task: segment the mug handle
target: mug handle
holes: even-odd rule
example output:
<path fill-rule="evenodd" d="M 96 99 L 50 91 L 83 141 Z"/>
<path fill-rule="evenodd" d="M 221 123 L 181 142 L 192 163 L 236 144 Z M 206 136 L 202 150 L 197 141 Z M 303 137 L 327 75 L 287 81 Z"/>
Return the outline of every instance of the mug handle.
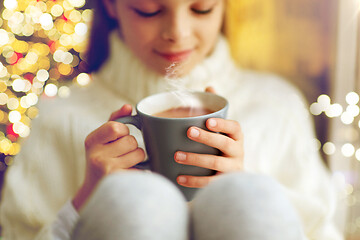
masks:
<path fill-rule="evenodd" d="M 117 122 L 119 122 L 125 124 L 131 124 L 138 128 L 140 131 L 141 129 L 141 124 L 142 126 L 139 115 L 137 113 L 137 115 L 122 117 L 115 120 Z"/>
<path fill-rule="evenodd" d="M 133 125 L 140 130 L 142 125 L 140 119 L 140 117 L 137 113 L 137 115 L 122 117 L 115 120 L 117 122 L 119 122 L 125 124 L 131 124 Z M 138 164 L 133 167 L 133 168 L 137 169 L 146 170 L 150 170 L 150 167 L 149 160 L 138 163 Z"/>

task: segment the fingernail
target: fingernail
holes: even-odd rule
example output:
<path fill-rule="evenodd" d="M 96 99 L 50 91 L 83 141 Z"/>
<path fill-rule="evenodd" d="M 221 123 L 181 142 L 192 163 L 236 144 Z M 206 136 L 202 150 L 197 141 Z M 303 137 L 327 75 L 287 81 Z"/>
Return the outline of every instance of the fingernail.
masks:
<path fill-rule="evenodd" d="M 177 178 L 178 183 L 185 183 L 186 181 L 186 177 L 180 176 Z"/>
<path fill-rule="evenodd" d="M 199 130 L 195 129 L 196 128 L 191 128 L 190 131 L 190 136 L 194 138 L 199 137 L 200 133 Z"/>
<path fill-rule="evenodd" d="M 209 119 L 208 122 L 209 126 L 212 127 L 216 127 L 217 123 L 218 122 L 214 119 Z"/>
<path fill-rule="evenodd" d="M 186 159 L 186 154 L 182 152 L 177 152 L 175 156 L 176 160 L 179 162 L 185 161 Z"/>

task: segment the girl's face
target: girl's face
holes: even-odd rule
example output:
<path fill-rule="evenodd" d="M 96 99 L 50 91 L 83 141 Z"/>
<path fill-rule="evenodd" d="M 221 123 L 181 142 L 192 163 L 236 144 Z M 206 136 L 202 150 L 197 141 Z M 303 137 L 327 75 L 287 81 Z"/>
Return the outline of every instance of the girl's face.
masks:
<path fill-rule="evenodd" d="M 177 77 L 188 73 L 212 51 L 220 32 L 223 20 L 224 4 L 224 0 L 104 0 L 108 12 L 110 16 L 118 21 L 123 40 L 136 56 L 140 58 L 148 67 L 162 75 L 173 74 L 168 72 L 171 65 L 176 65 Z"/>

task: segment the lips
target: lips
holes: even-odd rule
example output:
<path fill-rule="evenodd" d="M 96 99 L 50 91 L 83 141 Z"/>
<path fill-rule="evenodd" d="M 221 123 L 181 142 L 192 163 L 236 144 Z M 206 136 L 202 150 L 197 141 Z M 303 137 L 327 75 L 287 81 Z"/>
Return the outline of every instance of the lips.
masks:
<path fill-rule="evenodd" d="M 168 61 L 173 62 L 180 62 L 184 61 L 190 56 L 193 51 L 194 50 L 184 50 L 186 51 L 172 52 L 156 52 L 158 55 L 162 57 Z"/>

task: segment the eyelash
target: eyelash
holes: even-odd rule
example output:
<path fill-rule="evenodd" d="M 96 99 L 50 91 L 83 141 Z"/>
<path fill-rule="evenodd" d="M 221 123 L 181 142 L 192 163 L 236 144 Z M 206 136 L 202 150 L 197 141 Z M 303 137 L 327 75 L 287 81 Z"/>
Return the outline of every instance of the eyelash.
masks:
<path fill-rule="evenodd" d="M 151 13 L 141 11 L 137 9 L 134 9 L 135 12 L 140 16 L 145 18 L 149 18 L 153 17 L 157 15 L 162 11 L 160 10 L 153 12 L 149 12 Z M 191 10 L 195 13 L 197 14 L 204 15 L 211 13 L 213 9 L 211 8 L 207 10 L 199 10 L 192 8 Z"/>
<path fill-rule="evenodd" d="M 213 9 L 211 8 L 207 10 L 198 10 L 193 8 L 191 9 L 194 13 L 199 14 L 205 15 L 211 13 Z"/>
<path fill-rule="evenodd" d="M 154 17 L 155 16 L 161 12 L 161 10 L 160 10 L 153 12 L 149 12 L 151 13 L 141 11 L 137 9 L 134 9 L 135 12 L 140 16 L 146 18 Z"/>

